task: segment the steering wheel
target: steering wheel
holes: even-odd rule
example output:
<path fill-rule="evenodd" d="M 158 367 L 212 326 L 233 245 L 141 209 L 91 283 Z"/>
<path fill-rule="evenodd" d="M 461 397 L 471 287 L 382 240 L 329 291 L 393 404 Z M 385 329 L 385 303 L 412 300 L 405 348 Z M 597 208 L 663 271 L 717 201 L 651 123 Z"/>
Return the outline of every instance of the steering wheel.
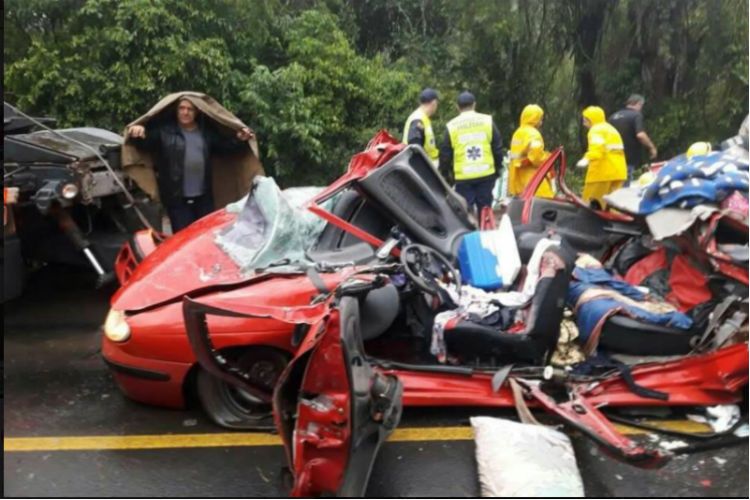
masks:
<path fill-rule="evenodd" d="M 452 264 L 439 252 L 427 246 L 419 244 L 409 244 L 401 250 L 400 260 L 405 273 L 418 288 L 431 295 L 438 295 L 442 289 L 438 283 L 441 280 L 454 283 L 460 296 L 461 282 L 460 274 Z"/>

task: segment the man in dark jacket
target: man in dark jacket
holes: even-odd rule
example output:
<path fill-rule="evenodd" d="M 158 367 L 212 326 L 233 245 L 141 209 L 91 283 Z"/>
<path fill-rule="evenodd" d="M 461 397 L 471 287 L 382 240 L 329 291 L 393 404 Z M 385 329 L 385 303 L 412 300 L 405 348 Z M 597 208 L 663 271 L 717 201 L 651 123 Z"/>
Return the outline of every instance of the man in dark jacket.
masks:
<path fill-rule="evenodd" d="M 253 133 L 247 128 L 239 130 L 235 138 L 222 137 L 210 124 L 198 120 L 198 111 L 193 103 L 187 99 L 180 99 L 177 108 L 176 119 L 161 123 L 150 123 L 145 127 L 141 125 L 134 125 L 127 130 L 127 140 L 137 147 L 158 153 L 158 177 L 159 195 L 168 213 L 173 234 L 214 210 L 209 159 L 211 155 L 233 154 L 249 147 L 247 141 L 253 137 Z"/>
<path fill-rule="evenodd" d="M 622 139 L 624 146 L 624 152 L 627 166 L 628 176 L 625 185 L 632 181 L 635 169 L 641 166 L 641 154 L 643 146 L 648 149 L 650 159 L 655 159 L 657 155 L 657 149 L 646 132 L 644 128 L 642 111 L 645 101 L 644 97 L 638 94 L 632 94 L 626 102 L 625 108 L 616 112 L 610 116 L 608 122 L 617 129 Z"/>

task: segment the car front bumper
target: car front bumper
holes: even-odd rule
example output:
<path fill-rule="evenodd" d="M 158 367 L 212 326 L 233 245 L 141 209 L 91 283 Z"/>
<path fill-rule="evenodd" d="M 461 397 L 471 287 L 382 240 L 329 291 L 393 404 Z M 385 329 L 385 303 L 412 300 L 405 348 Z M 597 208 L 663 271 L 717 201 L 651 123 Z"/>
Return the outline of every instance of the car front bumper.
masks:
<path fill-rule="evenodd" d="M 139 357 L 126 353 L 120 345 L 104 337 L 102 344 L 102 356 L 110 369 L 119 387 L 126 396 L 136 401 L 148 404 L 173 408 L 184 408 L 186 404 L 184 390 L 184 382 L 192 366 L 190 363 L 179 363 Z"/>

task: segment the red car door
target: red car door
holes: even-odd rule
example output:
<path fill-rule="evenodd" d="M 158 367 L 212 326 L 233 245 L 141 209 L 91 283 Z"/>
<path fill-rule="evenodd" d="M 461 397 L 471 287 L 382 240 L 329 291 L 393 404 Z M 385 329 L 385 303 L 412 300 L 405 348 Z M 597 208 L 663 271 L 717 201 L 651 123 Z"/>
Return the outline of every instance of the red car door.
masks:
<path fill-rule="evenodd" d="M 399 423 L 402 409 L 401 397 L 403 390 L 401 382 L 394 375 L 386 375 L 366 360 L 360 335 L 360 320 L 358 300 L 350 296 L 344 296 L 330 308 L 330 314 L 311 326 L 296 355 L 282 375 L 274 393 L 273 403 L 276 425 L 283 440 L 294 483 L 292 492 L 294 496 L 334 495 L 348 497 L 364 495 L 375 458 L 381 444 Z"/>

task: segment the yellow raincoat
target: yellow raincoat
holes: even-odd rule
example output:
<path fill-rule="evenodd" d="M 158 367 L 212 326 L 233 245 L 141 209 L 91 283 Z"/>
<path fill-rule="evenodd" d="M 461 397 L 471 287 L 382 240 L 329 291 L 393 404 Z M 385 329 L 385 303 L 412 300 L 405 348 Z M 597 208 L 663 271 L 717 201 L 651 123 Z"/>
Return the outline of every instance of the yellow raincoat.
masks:
<path fill-rule="evenodd" d="M 623 142 L 619 133 L 613 126 L 606 122 L 604 110 L 596 106 L 589 106 L 583 112 L 583 116 L 591 122 L 591 126 L 588 132 L 588 149 L 584 157 L 589 162 L 582 195 L 583 201 L 598 200 L 603 208 L 604 206 L 603 196 L 621 187 L 627 177 L 627 167 L 624 154 Z"/>
<path fill-rule="evenodd" d="M 536 104 L 526 105 L 521 114 L 519 127 L 513 134 L 510 148 L 509 187 L 509 194 L 515 196 L 521 194 L 531 180 L 540 164 L 546 160 L 549 154 L 544 148 L 543 137 L 537 128 L 543 117 L 543 109 Z M 554 196 L 549 180 L 544 178 L 538 188 L 534 196 L 549 198 Z"/>

